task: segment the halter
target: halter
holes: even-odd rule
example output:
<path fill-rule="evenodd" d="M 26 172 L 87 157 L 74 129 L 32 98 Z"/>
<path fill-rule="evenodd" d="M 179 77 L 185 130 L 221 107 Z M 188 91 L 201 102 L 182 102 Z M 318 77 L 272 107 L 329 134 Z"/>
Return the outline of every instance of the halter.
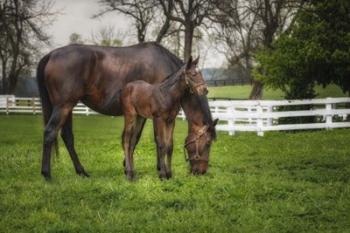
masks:
<path fill-rule="evenodd" d="M 190 92 L 193 93 L 194 93 L 194 90 L 193 89 L 197 88 L 199 86 L 206 85 L 206 83 L 204 82 L 197 83 L 192 80 L 190 79 L 192 78 L 187 77 L 186 73 L 185 75 L 185 81 L 186 85 L 190 87 Z"/>
<path fill-rule="evenodd" d="M 208 128 L 208 126 L 204 125 L 198 132 L 200 133 L 197 135 L 191 140 L 186 143 L 183 148 L 184 152 L 185 160 L 188 161 L 204 161 L 208 162 L 208 158 L 203 158 L 199 155 L 198 146 L 198 140 L 204 135 Z M 194 156 L 190 157 L 186 152 L 186 148 L 189 144 L 193 144 L 191 143 L 195 143 L 196 148 L 196 152 Z"/>

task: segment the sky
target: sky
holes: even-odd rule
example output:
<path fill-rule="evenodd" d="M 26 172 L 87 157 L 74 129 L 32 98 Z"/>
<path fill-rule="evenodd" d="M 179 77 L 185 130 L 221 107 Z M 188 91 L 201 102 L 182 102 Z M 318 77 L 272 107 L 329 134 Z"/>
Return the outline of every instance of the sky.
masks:
<path fill-rule="evenodd" d="M 66 45 L 69 41 L 69 36 L 73 33 L 78 33 L 85 39 L 90 39 L 93 32 L 98 32 L 98 30 L 104 27 L 113 27 L 117 31 L 121 31 L 129 33 L 132 21 L 124 15 L 114 12 L 98 18 L 96 19 L 92 19 L 93 15 L 99 12 L 101 8 L 97 0 L 56 0 L 53 7 L 53 11 L 58 11 L 60 12 L 56 17 L 52 24 L 48 27 L 47 31 L 52 37 L 52 45 L 50 49 L 52 49 Z M 212 48 L 211 48 L 206 56 L 206 59 L 202 67 L 221 67 L 224 62 L 223 56 L 219 54 Z M 136 42 L 136 39 L 132 40 Z"/>

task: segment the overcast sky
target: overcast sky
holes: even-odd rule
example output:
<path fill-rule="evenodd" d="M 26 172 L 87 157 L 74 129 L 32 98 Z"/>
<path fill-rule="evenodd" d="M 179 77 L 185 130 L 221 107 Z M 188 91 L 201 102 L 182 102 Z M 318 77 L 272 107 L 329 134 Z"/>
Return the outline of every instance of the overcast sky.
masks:
<path fill-rule="evenodd" d="M 59 47 L 65 45 L 69 42 L 69 36 L 73 33 L 81 34 L 84 39 L 90 39 L 92 32 L 97 32 L 100 28 L 113 26 L 116 31 L 120 30 L 121 31 L 130 32 L 131 22 L 127 17 L 117 13 L 111 13 L 103 17 L 96 19 L 90 18 L 100 10 L 98 0 L 56 0 L 53 11 L 60 11 L 60 14 L 56 16 L 56 19 L 48 29 L 49 34 L 52 35 L 52 48 Z M 223 61 L 223 57 L 215 52 L 212 48 L 206 57 L 207 57 L 204 67 L 217 67 L 222 65 Z"/>

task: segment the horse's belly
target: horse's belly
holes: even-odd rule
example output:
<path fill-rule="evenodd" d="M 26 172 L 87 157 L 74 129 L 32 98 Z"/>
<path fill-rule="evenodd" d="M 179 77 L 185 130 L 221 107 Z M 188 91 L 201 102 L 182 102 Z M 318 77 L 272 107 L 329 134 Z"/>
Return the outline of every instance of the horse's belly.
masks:
<path fill-rule="evenodd" d="M 107 100 L 103 98 L 95 98 L 92 96 L 85 96 L 81 101 L 87 106 L 93 110 L 99 113 L 107 115 L 115 116 L 119 116 L 123 114 L 122 111 L 122 107 L 120 103 L 119 97 L 112 98 L 109 100 Z"/>

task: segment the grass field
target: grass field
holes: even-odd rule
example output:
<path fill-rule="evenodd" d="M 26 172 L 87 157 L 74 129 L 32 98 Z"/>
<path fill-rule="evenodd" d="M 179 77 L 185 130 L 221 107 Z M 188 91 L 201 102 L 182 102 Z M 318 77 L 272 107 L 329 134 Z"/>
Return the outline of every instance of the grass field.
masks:
<path fill-rule="evenodd" d="M 350 232 L 350 166 L 349 129 L 291 133 L 273 132 L 261 137 L 248 133 L 243 133 L 233 137 L 219 132 L 217 143 L 213 144 L 209 171 L 207 175 L 196 177 L 188 174 L 188 166 L 183 159 L 182 148 L 187 126 L 184 121 L 178 121 L 176 126 L 173 170 L 174 178 L 168 181 L 159 181 L 155 167 L 155 148 L 153 143 L 152 124 L 148 122 L 136 152 L 136 169 L 137 181 L 130 183 L 124 177 L 122 166 L 122 153 L 120 142 L 122 119 L 102 116 L 75 116 L 75 126 L 76 146 L 83 164 L 92 177 L 84 178 L 76 176 L 71 161 L 61 141 L 61 155 L 53 161 L 53 181 L 47 182 L 40 176 L 42 120 L 40 116 L 7 116 L 1 115 L 0 122 L 0 232 L 196 232 Z"/>
<path fill-rule="evenodd" d="M 249 95 L 252 85 L 238 85 L 236 86 L 230 86 L 210 87 L 209 90 L 209 95 L 208 93 L 209 98 L 221 98 L 244 99 L 248 99 Z M 316 98 L 337 97 L 342 97 L 346 96 L 341 90 L 340 88 L 335 85 L 330 85 L 322 89 L 322 87 L 318 85 L 315 89 L 317 96 Z M 284 95 L 282 91 L 265 88 L 263 94 L 263 99 L 284 99 Z"/>

